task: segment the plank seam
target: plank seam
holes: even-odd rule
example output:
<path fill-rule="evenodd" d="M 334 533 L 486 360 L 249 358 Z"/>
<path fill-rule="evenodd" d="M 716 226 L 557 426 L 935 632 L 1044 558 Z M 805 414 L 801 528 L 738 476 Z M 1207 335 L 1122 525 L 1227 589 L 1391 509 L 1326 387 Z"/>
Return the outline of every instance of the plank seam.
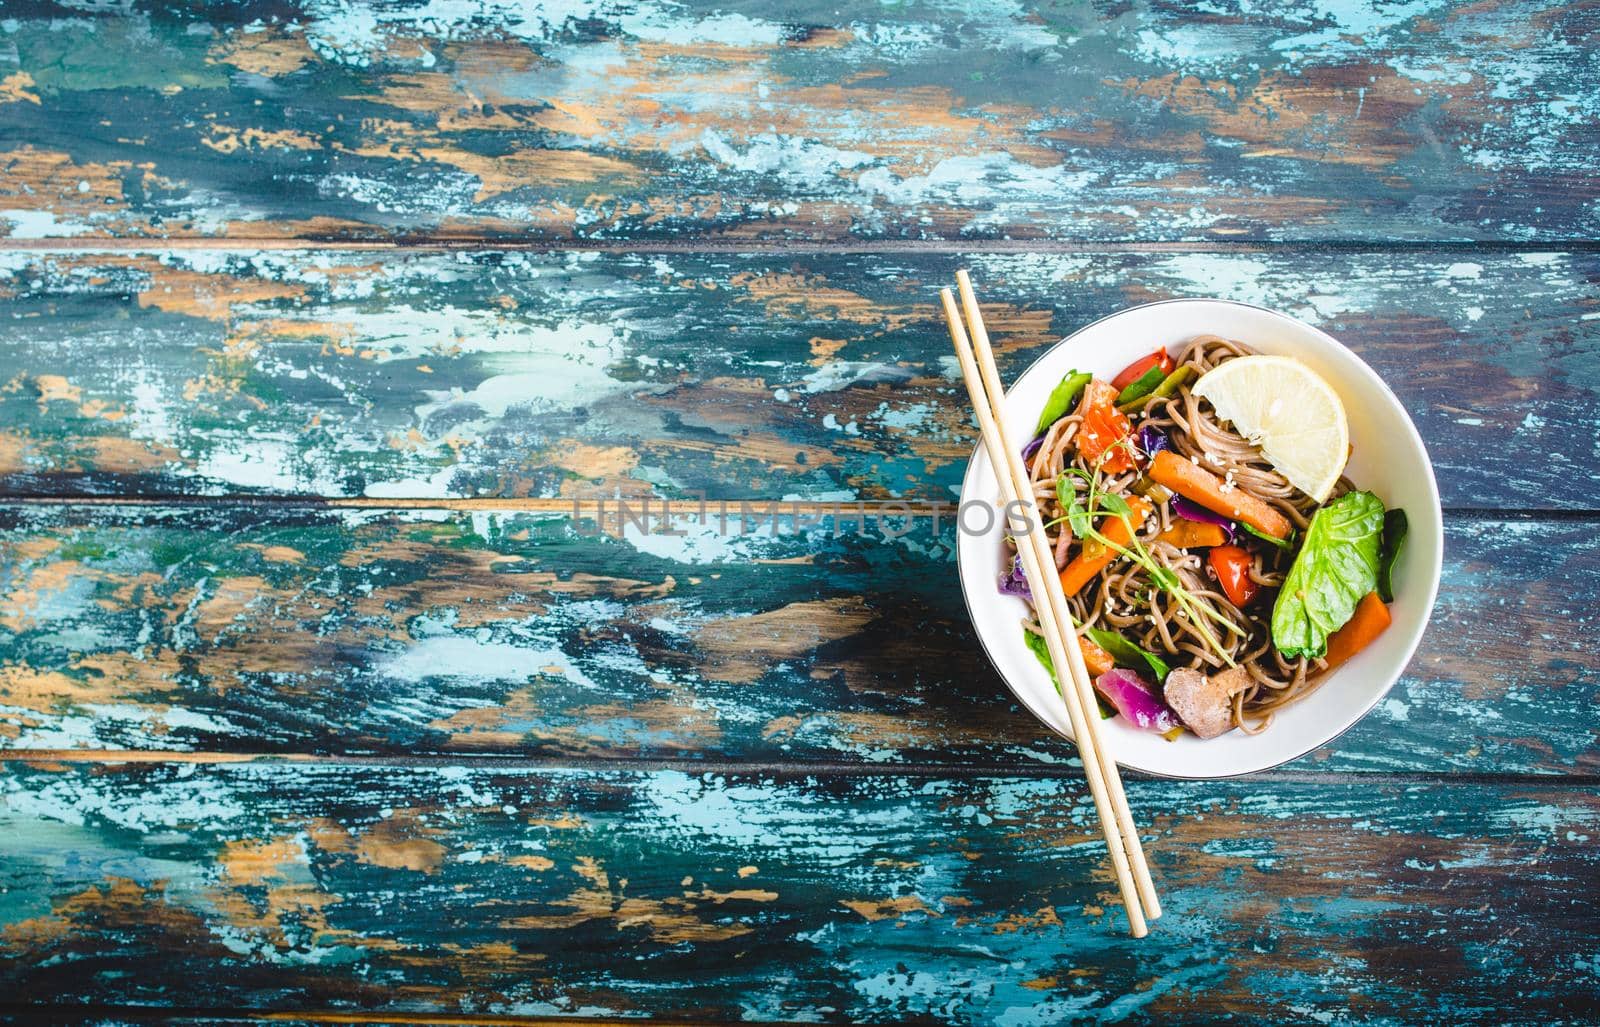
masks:
<path fill-rule="evenodd" d="M 105 1004 L 24 1003 L 0 1001 L 0 1017 L 23 1016 L 58 1022 L 85 1017 L 128 1020 L 135 1022 L 179 1022 L 191 1020 L 207 1023 L 232 1022 L 257 1024 L 291 1022 L 344 1024 L 483 1025 L 487 1027 L 565 1027 L 578 1023 L 589 1027 L 635 1027 L 644 1022 L 654 1027 L 691 1027 L 698 1024 L 733 1023 L 738 1021 L 690 1020 L 656 1018 L 625 1020 L 581 1016 L 543 1017 L 496 1014 L 461 1014 L 414 1011 L 381 1012 L 286 1008 L 274 1010 L 243 1009 L 235 1007 L 206 1008 Z M 765 1027 L 801 1027 L 801 1021 L 762 1021 Z"/>
<path fill-rule="evenodd" d="M 843 778 L 935 778 L 976 779 L 1000 777 L 1045 780 L 1081 780 L 1081 769 L 1075 758 L 1069 763 L 950 763 L 910 762 L 894 764 L 829 760 L 772 762 L 651 757 L 484 755 L 470 753 L 348 754 L 187 752 L 151 750 L 10 750 L 0 750 L 0 764 L 57 765 L 179 764 L 186 765 L 277 764 L 324 767 L 425 770 L 464 767 L 489 771 L 541 772 L 644 773 L 671 771 L 730 776 L 758 776 L 784 780 L 822 777 Z M 1275 769 L 1241 776 L 1253 781 L 1293 784 L 1332 784 L 1380 780 L 1395 783 L 1465 783 L 1498 786 L 1536 785 L 1593 789 L 1600 784 L 1600 772 L 1552 773 L 1363 770 L 1341 771 Z M 1183 781 L 1146 774 L 1127 767 L 1129 776 L 1147 782 Z"/>
<path fill-rule="evenodd" d="M 855 254 L 958 255 L 1142 253 L 1161 254 L 1251 254 L 1340 252 L 1354 254 L 1465 253 L 1600 252 L 1600 240 L 1578 237 L 1540 240 L 1263 240 L 1241 241 L 1205 240 L 1167 241 L 1015 240 L 856 240 L 836 242 L 771 239 L 705 239 L 683 242 L 664 240 L 617 241 L 576 239 L 522 240 L 478 236 L 439 238 L 420 236 L 381 240 L 352 240 L 245 236 L 222 239 L 0 239 L 0 252 L 85 254 L 198 250 L 267 252 L 319 250 L 416 254 L 470 251 L 549 252 L 583 251 L 617 255 L 656 254 L 850 255 Z"/>
<path fill-rule="evenodd" d="M 815 517 L 910 517 L 920 519 L 953 520 L 959 509 L 956 503 L 921 500 L 801 501 L 761 499 L 666 499 L 641 497 L 560 499 L 480 497 L 476 498 L 328 497 L 263 494 L 243 494 L 212 496 L 174 495 L 109 496 L 15 493 L 0 496 L 0 507 L 43 508 L 130 508 L 236 509 L 274 508 L 289 511 L 354 510 L 372 512 L 434 511 L 562 514 L 577 517 L 662 516 L 736 519 L 739 515 Z M 1461 521 L 1524 521 L 1587 523 L 1600 522 L 1600 508 L 1503 509 L 1494 507 L 1444 506 L 1441 511 L 1448 518 Z"/>

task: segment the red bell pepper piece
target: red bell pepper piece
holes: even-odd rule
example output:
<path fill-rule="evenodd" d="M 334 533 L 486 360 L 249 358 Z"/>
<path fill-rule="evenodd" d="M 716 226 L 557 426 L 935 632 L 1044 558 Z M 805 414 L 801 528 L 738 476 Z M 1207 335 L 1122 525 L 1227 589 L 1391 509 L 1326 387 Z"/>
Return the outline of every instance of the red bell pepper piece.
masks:
<path fill-rule="evenodd" d="M 1249 577 L 1253 558 L 1244 548 L 1234 545 L 1214 546 L 1208 553 L 1208 561 L 1224 593 L 1235 606 L 1242 608 L 1257 594 L 1260 585 Z"/>
<path fill-rule="evenodd" d="M 1111 382 L 1111 387 L 1119 393 L 1143 375 L 1152 367 L 1159 367 L 1164 378 L 1175 369 L 1175 360 L 1163 347 L 1132 363 L 1122 370 Z"/>

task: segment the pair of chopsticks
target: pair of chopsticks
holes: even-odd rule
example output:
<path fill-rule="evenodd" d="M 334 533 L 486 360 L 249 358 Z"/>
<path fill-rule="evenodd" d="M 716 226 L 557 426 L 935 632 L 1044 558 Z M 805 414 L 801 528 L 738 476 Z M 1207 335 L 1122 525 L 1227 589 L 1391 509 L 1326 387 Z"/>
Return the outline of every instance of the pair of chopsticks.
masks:
<path fill-rule="evenodd" d="M 941 301 L 1005 511 L 1020 511 L 1027 528 L 1014 536 L 1056 676 L 1061 689 L 1133 935 L 1141 938 L 1148 933 L 1146 920 L 1159 918 L 1161 910 L 1116 764 L 1100 731 L 1099 709 L 1062 588 L 1019 448 L 1007 437 L 1003 422 L 1003 391 L 979 307 L 966 270 L 956 273 L 966 329 L 949 288 L 940 290 Z"/>

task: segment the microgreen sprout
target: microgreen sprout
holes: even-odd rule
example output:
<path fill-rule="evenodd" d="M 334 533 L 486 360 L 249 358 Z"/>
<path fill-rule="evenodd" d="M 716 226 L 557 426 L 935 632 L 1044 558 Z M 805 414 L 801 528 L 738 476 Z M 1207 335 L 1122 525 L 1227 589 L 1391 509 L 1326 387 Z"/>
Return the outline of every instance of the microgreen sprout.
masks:
<path fill-rule="evenodd" d="M 1068 467 L 1056 480 L 1057 501 L 1066 512 L 1065 517 L 1077 537 L 1104 547 L 1131 561 L 1144 571 L 1154 585 L 1171 596 L 1188 615 L 1189 620 L 1206 643 L 1230 668 L 1238 665 L 1218 640 L 1205 621 L 1211 621 L 1236 636 L 1243 637 L 1246 632 L 1186 589 L 1174 571 L 1156 561 L 1140 539 L 1132 518 L 1132 510 L 1122 496 L 1101 490 L 1099 473 Z M 1117 543 L 1099 531 L 1095 525 L 1096 517 L 1115 516 L 1124 523 L 1130 542 L 1125 546 Z M 1075 477 L 1083 479 L 1087 485 L 1085 498 L 1081 500 L 1071 480 Z"/>

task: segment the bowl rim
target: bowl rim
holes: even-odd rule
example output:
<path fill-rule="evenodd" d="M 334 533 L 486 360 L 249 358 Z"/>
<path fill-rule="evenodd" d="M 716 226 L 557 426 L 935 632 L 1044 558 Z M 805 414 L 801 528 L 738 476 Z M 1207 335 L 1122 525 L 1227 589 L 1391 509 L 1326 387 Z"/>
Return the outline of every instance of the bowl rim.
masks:
<path fill-rule="evenodd" d="M 1062 338 L 1031 360 L 1005 392 L 1002 403 L 1006 402 L 1020 379 L 1082 334 L 1107 321 L 1147 308 L 1176 304 L 1215 304 L 1246 308 L 1280 318 L 1319 335 L 1348 354 L 1367 377 L 1399 411 L 1414 443 L 1422 454 L 1426 472 L 1426 487 L 1432 501 L 1429 510 L 1435 527 L 1432 561 L 1435 570 L 1427 584 L 1426 612 L 1421 629 L 1407 647 L 1400 669 L 1343 728 L 1308 748 L 1261 767 L 1215 774 L 1185 775 L 1132 766 L 1117 759 L 1118 770 L 1128 770 L 1151 778 L 1182 781 L 1227 780 L 1272 771 L 1335 742 L 1367 718 L 1373 709 L 1389 695 L 1410 664 L 1431 620 L 1442 576 L 1444 534 L 1441 502 L 1431 456 L 1407 409 L 1383 378 L 1355 352 L 1323 329 L 1281 311 L 1245 301 L 1207 297 L 1176 297 L 1123 307 L 1087 323 Z M 958 529 L 956 551 L 957 572 L 963 604 L 974 633 L 988 663 L 1023 710 L 1036 721 L 1077 748 L 1077 741 L 1069 734 L 1035 714 L 1017 687 L 1012 684 L 979 628 L 969 591 L 968 566 L 961 560 L 961 534 Z M 963 501 L 984 443 L 980 437 L 972 447 L 962 479 L 958 503 Z"/>

